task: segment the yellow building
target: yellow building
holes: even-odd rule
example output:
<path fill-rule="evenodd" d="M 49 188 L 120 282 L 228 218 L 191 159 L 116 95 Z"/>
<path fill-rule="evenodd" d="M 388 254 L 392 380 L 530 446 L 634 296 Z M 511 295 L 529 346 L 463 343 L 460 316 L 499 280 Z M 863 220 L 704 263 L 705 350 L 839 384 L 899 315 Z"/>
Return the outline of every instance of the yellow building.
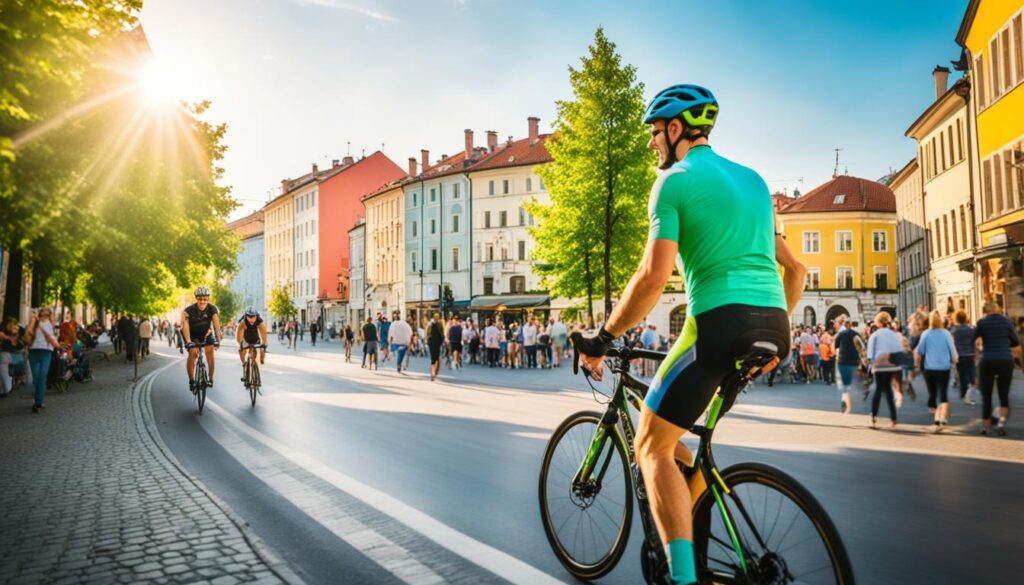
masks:
<path fill-rule="evenodd" d="M 1024 84 L 1024 3 L 1020 0 L 970 0 L 956 39 L 966 53 L 962 62 L 972 86 L 971 117 L 972 158 L 974 162 L 975 210 L 981 246 L 974 252 L 982 298 L 999 301 L 1013 317 L 1024 314 L 1024 298 L 1014 292 L 1021 292 L 1022 254 L 1024 247 Z"/>
<path fill-rule="evenodd" d="M 271 302 L 273 290 L 284 286 L 288 287 L 289 293 L 293 294 L 292 288 L 293 258 L 293 197 L 286 192 L 266 204 L 264 208 L 264 283 L 266 304 Z"/>
<path fill-rule="evenodd" d="M 405 316 L 404 277 L 404 241 L 402 228 L 403 206 L 403 189 L 401 181 L 394 181 L 362 198 L 366 214 L 365 227 L 365 292 L 353 290 L 353 295 L 362 293 L 366 303 L 367 316 L 379 312 L 387 314 L 389 319 L 394 310 Z"/>
<path fill-rule="evenodd" d="M 884 309 L 894 313 L 897 304 L 895 235 L 896 215 L 895 196 L 889 188 L 878 182 L 847 176 L 838 176 L 798 198 L 781 209 L 777 215 L 780 230 L 798 259 L 808 268 L 805 290 L 793 315 L 794 323 L 826 324 L 842 314 L 847 314 L 855 321 L 863 322 L 870 319 L 879 310 Z"/>

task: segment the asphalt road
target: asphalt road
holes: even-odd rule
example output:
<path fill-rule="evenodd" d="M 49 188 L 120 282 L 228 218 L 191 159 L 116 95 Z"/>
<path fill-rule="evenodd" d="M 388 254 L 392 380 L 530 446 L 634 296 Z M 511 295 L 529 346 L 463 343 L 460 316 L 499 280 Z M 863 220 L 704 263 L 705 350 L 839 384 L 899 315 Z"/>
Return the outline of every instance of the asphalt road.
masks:
<path fill-rule="evenodd" d="M 152 404 L 163 438 L 178 459 L 250 525 L 260 537 L 310 583 L 572 582 L 550 551 L 540 523 L 537 504 L 537 474 L 548 434 L 566 415 L 579 410 L 600 410 L 585 385 L 564 367 L 554 370 L 509 372 L 475 366 L 454 372 L 443 369 L 439 383 L 427 382 L 425 359 L 413 358 L 412 373 L 398 375 L 391 364 L 376 372 L 360 369 L 357 356 L 347 365 L 336 345 L 311 348 L 306 343 L 300 352 L 272 347 L 262 372 L 264 391 L 254 409 L 241 383 L 237 352 L 227 345 L 218 352 L 216 386 L 210 390 L 207 411 L 200 417 L 187 387 L 183 361 L 163 372 L 152 386 Z M 928 415 L 921 401 L 905 401 L 899 430 L 868 430 L 865 403 L 856 401 L 854 415 L 839 415 L 835 392 L 821 385 L 757 388 L 744 396 L 718 429 L 715 452 L 720 466 L 754 459 L 780 467 L 806 485 L 829 511 L 847 546 L 860 583 L 957 583 L 1016 582 L 1019 578 L 1020 521 L 1024 514 L 1024 425 L 1012 419 L 1008 438 L 977 437 L 976 409 L 953 403 L 951 427 L 942 437 L 927 434 Z M 638 583 L 640 532 L 635 525 L 628 550 L 617 568 L 602 583 Z M 178 357 L 154 340 L 158 353 Z M 1020 403 L 1024 393 L 1015 387 L 1013 399 Z"/>

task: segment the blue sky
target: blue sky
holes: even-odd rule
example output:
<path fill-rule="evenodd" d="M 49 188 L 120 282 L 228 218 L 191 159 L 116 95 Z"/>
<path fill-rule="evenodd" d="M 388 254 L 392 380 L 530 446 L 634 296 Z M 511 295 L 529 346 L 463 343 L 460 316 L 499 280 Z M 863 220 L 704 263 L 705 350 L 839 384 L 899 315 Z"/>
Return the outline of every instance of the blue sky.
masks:
<path fill-rule="evenodd" d="M 212 99 L 209 119 L 229 123 L 225 181 L 242 204 L 235 217 L 260 207 L 280 179 L 304 174 L 315 161 L 322 167 L 345 155 L 348 141 L 354 156 L 380 148 L 401 166 L 426 147 L 433 158 L 462 149 L 464 128 L 474 129 L 480 145 L 487 129 L 522 138 L 528 115 L 540 116 L 542 132 L 549 129 L 555 114 L 554 100 L 571 97 L 566 67 L 578 65 L 598 26 L 603 26 L 625 61 L 635 66 L 648 98 L 665 85 L 680 82 L 700 83 L 714 90 L 723 109 L 711 142 L 719 152 L 759 171 L 773 189 L 808 190 L 830 179 L 837 145 L 851 174 L 875 179 L 905 164 L 914 154 L 914 143 L 902 133 L 934 99 L 931 70 L 960 56 L 954 38 L 968 0 L 846 1 L 660 1 L 656 2 L 447 0 L 146 0 L 141 19 L 152 48 L 185 100 Z"/>

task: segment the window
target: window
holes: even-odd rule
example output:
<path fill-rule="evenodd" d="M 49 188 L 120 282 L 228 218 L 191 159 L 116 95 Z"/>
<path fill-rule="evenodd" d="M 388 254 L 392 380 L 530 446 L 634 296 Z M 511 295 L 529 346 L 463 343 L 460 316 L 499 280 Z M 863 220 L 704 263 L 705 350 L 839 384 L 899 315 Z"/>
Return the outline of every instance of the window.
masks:
<path fill-rule="evenodd" d="M 457 199 L 460 195 L 460 186 L 462 186 L 458 183 L 454 183 L 452 186 L 452 197 Z"/>
<path fill-rule="evenodd" d="M 458 215 L 453 215 L 452 218 L 452 232 L 456 234 L 459 230 L 459 222 L 460 216 Z"/>
<path fill-rule="evenodd" d="M 501 260 L 503 261 L 508 260 L 508 251 L 509 253 L 507 246 L 503 245 L 501 247 Z"/>
<path fill-rule="evenodd" d="M 518 210 L 519 217 L 519 221 L 518 225 L 522 226 L 526 224 L 525 217 L 525 209 L 521 207 Z"/>
<path fill-rule="evenodd" d="M 539 189 L 540 190 L 542 191 L 545 190 L 544 182 L 543 181 L 542 177 L 538 177 Z"/>
<path fill-rule="evenodd" d="M 820 268 L 807 268 L 804 290 L 818 290 L 820 287 Z"/>
<path fill-rule="evenodd" d="M 315 219 L 311 221 L 311 233 L 312 235 L 316 235 L 316 221 Z"/>
<path fill-rule="evenodd" d="M 888 268 L 885 266 L 874 266 L 874 277 L 875 289 L 880 290 L 888 290 Z"/>
<path fill-rule="evenodd" d="M 952 251 L 954 254 L 958 252 L 960 247 L 958 244 L 956 217 L 956 211 L 954 210 L 950 212 L 950 217 L 949 221 L 951 226 L 951 233 Z M 944 216 L 944 222 L 947 220 Z"/>
<path fill-rule="evenodd" d="M 985 77 L 985 67 L 984 55 L 979 55 L 975 61 L 975 67 L 973 72 L 977 77 L 975 85 L 976 91 L 976 97 L 979 109 L 986 106 Z"/>
<path fill-rule="evenodd" d="M 838 267 L 836 272 L 837 288 L 842 289 L 853 289 L 853 267 Z"/>
<path fill-rule="evenodd" d="M 946 216 L 942 216 L 942 233 L 943 245 L 945 250 L 946 256 L 952 253 L 948 227 L 948 219 Z"/>
<path fill-rule="evenodd" d="M 852 231 L 846 230 L 840 230 L 835 232 L 836 244 L 836 252 L 853 252 L 853 235 Z"/>
<path fill-rule="evenodd" d="M 494 195 L 495 193 L 495 181 L 491 179 L 488 183 L 488 194 L 490 195 Z"/>
<path fill-rule="evenodd" d="M 957 118 L 957 160 L 964 160 L 963 145 L 963 135 L 962 120 Z"/>
<path fill-rule="evenodd" d="M 873 240 L 873 251 L 878 252 L 888 252 L 887 236 L 887 232 L 877 230 L 872 232 Z"/>
<path fill-rule="evenodd" d="M 502 181 L 503 184 L 502 189 L 502 193 L 504 194 L 508 194 L 510 190 L 510 180 L 506 179 Z"/>
<path fill-rule="evenodd" d="M 430 192 L 430 202 L 432 203 L 436 201 L 436 189 L 431 187 Z"/>
<path fill-rule="evenodd" d="M 819 232 L 814 231 L 812 232 L 803 232 L 803 253 L 819 253 L 820 251 Z"/>
<path fill-rule="evenodd" d="M 954 155 L 953 127 L 951 123 L 947 128 L 947 140 L 946 142 L 949 153 L 949 162 L 950 166 L 958 162 Z"/>
<path fill-rule="evenodd" d="M 415 251 L 414 251 L 412 252 L 411 253 L 411 261 L 410 263 L 412 270 L 413 273 L 417 272 L 417 255 Z"/>
<path fill-rule="evenodd" d="M 1004 89 L 1012 88 L 1013 84 L 1012 66 L 1010 40 L 1010 28 L 1005 28 L 1001 34 L 1001 41 L 1002 49 L 1001 58 L 1003 62 L 1003 68 L 1002 73 L 1003 77 L 1002 82 Z"/>
<path fill-rule="evenodd" d="M 991 160 L 986 160 L 982 162 L 983 170 L 983 188 L 985 205 L 984 210 L 984 216 L 987 218 L 992 216 L 994 211 L 993 205 L 992 188 Z"/>
<path fill-rule="evenodd" d="M 414 207 L 418 207 L 419 205 L 419 193 L 413 193 L 412 196 L 412 206 Z"/>
<path fill-rule="evenodd" d="M 431 219 L 430 222 L 430 234 L 435 234 L 436 232 L 436 219 Z"/>
<path fill-rule="evenodd" d="M 412 227 L 412 232 L 411 232 L 413 237 L 418 237 L 417 221 L 413 221 L 411 225 Z"/>
<path fill-rule="evenodd" d="M 493 244 L 487 244 L 486 247 L 486 260 L 489 261 L 493 261 L 494 259 L 494 248 Z"/>
<path fill-rule="evenodd" d="M 532 190 L 532 177 L 527 177 L 526 180 L 526 192 L 531 192 Z"/>
<path fill-rule="evenodd" d="M 833 200 L 833 204 L 836 205 L 840 205 L 844 203 L 845 199 L 845 194 L 838 194 L 834 196 Z"/>
<path fill-rule="evenodd" d="M 944 133 L 940 132 L 939 137 L 939 145 L 941 164 L 940 170 L 945 170 L 947 167 L 946 153 L 945 142 L 945 137 Z"/>
<path fill-rule="evenodd" d="M 431 250 L 431 270 L 436 271 L 438 267 L 438 250 L 435 248 Z"/>
<path fill-rule="evenodd" d="M 1004 204 L 1002 178 L 1002 163 L 1000 154 L 996 153 L 992 159 L 992 165 L 994 173 L 993 183 L 994 187 L 993 191 L 995 202 L 995 212 L 998 213 L 1002 212 L 1004 208 Z"/>
<path fill-rule="evenodd" d="M 499 227 L 506 227 L 507 225 L 507 211 L 503 210 L 499 212 Z"/>
<path fill-rule="evenodd" d="M 1016 81 L 1019 83 L 1024 80 L 1024 35 L 1024 27 L 1022 27 L 1022 15 L 1017 15 L 1013 20 L 1014 51 L 1016 68 Z"/>
<path fill-rule="evenodd" d="M 526 241 L 521 239 L 518 243 L 518 260 L 522 261 L 526 260 Z"/>
<path fill-rule="evenodd" d="M 490 228 L 491 226 L 491 212 L 489 211 L 485 211 L 484 214 L 484 227 L 486 228 Z"/>
<path fill-rule="evenodd" d="M 962 204 L 959 209 L 960 213 L 961 239 L 961 243 L 964 249 L 968 249 L 967 224 L 965 212 L 965 208 Z"/>
<path fill-rule="evenodd" d="M 457 246 L 452 249 L 452 271 L 459 271 L 459 252 L 460 250 Z"/>
<path fill-rule="evenodd" d="M 494 294 L 494 286 L 493 288 L 494 280 L 492 277 L 483 277 L 483 288 L 484 294 L 489 295 Z"/>
<path fill-rule="evenodd" d="M 524 293 L 526 289 L 525 284 L 525 276 L 514 276 L 510 278 L 510 292 L 515 294 L 519 294 Z"/>
<path fill-rule="evenodd" d="M 998 44 L 998 35 L 991 40 L 989 54 L 990 68 L 989 72 L 991 81 L 991 97 L 993 102 L 997 100 L 1002 94 L 1002 87 L 1000 83 L 1000 58 Z"/>
<path fill-rule="evenodd" d="M 1005 194 L 1007 202 L 1007 208 L 1013 208 L 1017 206 L 1016 198 L 1014 196 L 1015 191 L 1013 178 L 1015 169 L 1012 165 L 1013 157 L 1012 151 L 1004 149 L 1003 153 L 1005 188 Z"/>

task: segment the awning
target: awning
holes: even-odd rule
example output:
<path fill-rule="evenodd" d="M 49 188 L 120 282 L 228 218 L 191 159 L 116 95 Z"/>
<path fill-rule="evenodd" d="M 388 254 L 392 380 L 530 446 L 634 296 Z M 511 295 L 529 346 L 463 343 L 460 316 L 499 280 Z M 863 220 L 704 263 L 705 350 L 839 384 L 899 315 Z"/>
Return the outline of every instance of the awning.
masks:
<path fill-rule="evenodd" d="M 551 298 L 547 295 L 524 295 L 485 295 L 474 297 L 469 306 L 470 309 L 479 310 L 493 310 L 533 308 L 547 306 Z"/>
<path fill-rule="evenodd" d="M 977 261 L 1000 258 L 1020 258 L 1024 247 L 1019 244 L 1002 244 L 980 249 L 975 253 L 974 260 Z"/>

